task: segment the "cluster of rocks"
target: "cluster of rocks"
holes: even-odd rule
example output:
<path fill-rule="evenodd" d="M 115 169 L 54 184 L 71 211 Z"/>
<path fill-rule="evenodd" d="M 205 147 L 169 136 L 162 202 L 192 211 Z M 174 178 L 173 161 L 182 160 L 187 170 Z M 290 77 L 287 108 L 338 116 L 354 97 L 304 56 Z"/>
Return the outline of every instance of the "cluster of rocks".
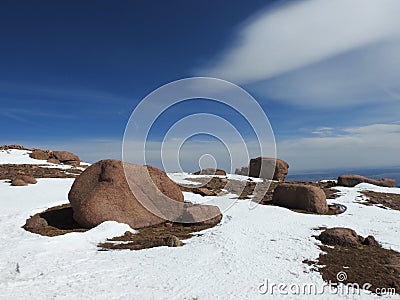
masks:
<path fill-rule="evenodd" d="M 188 186 L 184 185 L 180 186 L 180 189 L 184 192 L 190 192 L 201 195 L 202 196 L 215 196 L 219 195 L 226 186 L 228 182 L 228 178 L 212 177 L 211 179 L 207 179 L 203 182 L 199 180 L 195 180 L 202 182 L 201 186 Z"/>
<path fill-rule="evenodd" d="M 0 146 L 0 151 L 21 150 L 30 151 L 29 156 L 34 159 L 45 160 L 51 163 L 60 164 L 67 164 L 73 167 L 67 170 L 59 168 L 45 168 L 38 164 L 0 164 L 0 180 L 10 180 L 12 186 L 25 186 L 29 184 L 34 184 L 37 182 L 35 178 L 75 178 L 82 172 L 81 168 L 75 168 L 79 166 L 81 162 L 78 156 L 70 152 L 64 151 L 57 151 L 34 149 L 30 149 L 18 144 L 13 144 L 11 145 L 6 145 Z"/>
<path fill-rule="evenodd" d="M 188 222 L 206 224 L 207 222 L 216 223 L 223 217 L 218 207 L 206 205 L 196 205 L 184 202 L 184 198 L 179 186 L 160 170 L 151 166 L 142 166 L 126 163 L 116 160 L 102 160 L 90 166 L 76 179 L 69 192 L 68 197 L 74 212 L 73 217 L 78 224 L 86 228 L 91 228 L 109 220 L 125 223 L 136 229 L 159 224 L 168 220 L 180 223 Z"/>
<path fill-rule="evenodd" d="M 65 151 L 54 151 L 50 150 L 32 149 L 27 148 L 21 145 L 15 144 L 10 145 L 4 145 L 0 146 L 0 150 L 13 150 L 11 149 L 19 150 L 23 150 L 32 151 L 29 155 L 32 159 L 45 160 L 51 163 L 58 164 L 66 164 L 75 166 L 79 165 L 81 161 L 79 157 L 71 152 Z"/>
<path fill-rule="evenodd" d="M 36 184 L 37 182 L 37 181 L 34 177 L 27 175 L 19 175 L 11 180 L 11 185 L 14 186 L 25 186 L 29 184 Z"/>
<path fill-rule="evenodd" d="M 278 181 L 279 182 L 272 192 L 272 199 L 271 203 L 274 205 L 320 214 L 332 213 L 333 207 L 328 206 L 326 199 L 327 197 L 325 191 L 320 187 L 305 183 L 285 182 L 285 179 L 288 173 L 289 164 L 283 160 L 279 159 L 264 157 L 251 158 L 248 166 L 240 167 L 235 170 L 235 174 Z M 385 178 L 378 180 L 371 179 L 363 176 L 351 174 L 340 175 L 337 181 L 338 186 L 353 187 L 362 182 L 369 183 L 380 186 L 389 187 L 395 187 L 396 183 L 394 179 Z M 207 184 L 200 187 L 192 187 L 186 190 L 205 196 L 216 196 L 220 190 L 217 189 L 212 185 Z M 205 169 L 194 173 L 196 175 L 225 175 L 225 170 Z M 255 189 L 253 186 L 251 192 Z M 342 212 L 339 208 L 338 212 Z"/>
<path fill-rule="evenodd" d="M 78 156 L 70 152 L 66 151 L 55 151 L 49 150 L 33 149 L 29 156 L 34 159 L 42 160 L 46 160 L 48 162 L 56 164 L 64 164 L 76 166 L 80 165 L 81 160 Z"/>
<path fill-rule="evenodd" d="M 10 145 L 4 145 L 0 146 L 0 150 L 9 150 L 13 149 L 20 150 L 31 150 L 29 149 L 28 149 L 23 146 L 17 144 L 14 144 Z"/>
<path fill-rule="evenodd" d="M 67 169 L 42 167 L 41 165 L 33 164 L 0 164 L 0 180 L 12 180 L 18 177 L 25 176 L 30 176 L 36 178 L 75 178 L 82 172 L 82 168 L 73 168 Z"/>

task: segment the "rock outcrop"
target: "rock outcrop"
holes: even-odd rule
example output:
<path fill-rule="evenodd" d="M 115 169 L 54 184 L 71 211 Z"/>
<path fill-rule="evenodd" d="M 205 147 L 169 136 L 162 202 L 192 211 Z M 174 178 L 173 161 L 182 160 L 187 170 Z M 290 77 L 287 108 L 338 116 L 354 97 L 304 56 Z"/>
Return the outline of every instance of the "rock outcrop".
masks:
<path fill-rule="evenodd" d="M 280 159 L 262 157 L 258 157 L 250 160 L 249 169 L 249 176 L 269 179 L 281 181 L 284 181 L 286 176 L 288 173 L 289 166 L 288 163 Z"/>
<path fill-rule="evenodd" d="M 223 170 L 221 169 L 205 168 L 207 169 L 203 169 L 192 174 L 197 175 L 220 175 L 225 176 L 226 174 L 227 173 Z"/>
<path fill-rule="evenodd" d="M 353 187 L 361 183 L 367 183 L 379 186 L 388 187 L 396 187 L 396 181 L 393 179 L 387 178 L 383 178 L 379 180 L 377 180 L 354 174 L 346 174 L 338 177 L 338 181 L 337 185 L 342 186 L 349 187 Z"/>
<path fill-rule="evenodd" d="M 17 144 L 13 144 L 11 145 L 4 145 L 0 146 L 0 150 L 9 150 L 13 149 L 20 150 L 30 150 L 28 149 L 23 146 Z"/>
<path fill-rule="evenodd" d="M 277 186 L 274 191 L 272 199 L 272 203 L 275 205 L 284 207 L 292 209 L 298 209 L 316 213 L 321 214 L 326 214 L 329 209 L 326 201 L 326 197 L 325 192 L 321 188 L 313 186 L 302 184 L 297 184 L 282 183 Z"/>
<path fill-rule="evenodd" d="M 53 151 L 49 150 L 33 149 L 31 153 L 29 155 L 31 158 L 41 160 L 45 160 L 51 163 L 59 163 L 76 166 L 80 164 L 81 160 L 78 156 L 70 152 L 66 151 Z"/>

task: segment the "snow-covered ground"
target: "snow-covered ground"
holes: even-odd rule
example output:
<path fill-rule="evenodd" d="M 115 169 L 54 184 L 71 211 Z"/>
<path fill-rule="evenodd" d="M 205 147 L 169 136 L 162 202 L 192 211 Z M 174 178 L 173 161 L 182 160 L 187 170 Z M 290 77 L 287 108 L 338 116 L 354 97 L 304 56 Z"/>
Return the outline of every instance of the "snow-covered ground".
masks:
<path fill-rule="evenodd" d="M 50 207 L 68 202 L 67 195 L 74 179 L 39 179 L 36 185 L 13 187 L 4 181 L 0 181 L 0 299 L 267 299 L 271 297 L 270 290 L 264 295 L 259 292 L 260 283 L 297 285 L 312 284 L 321 289 L 324 285 L 321 275 L 302 262 L 306 259 L 315 260 L 321 252 L 313 235 L 318 234 L 317 227 L 345 226 L 354 229 L 362 236 L 373 235 L 385 247 L 400 251 L 399 229 L 400 211 L 362 205 L 356 202 L 360 190 L 400 193 L 400 189 L 385 189 L 363 184 L 355 188 L 339 188 L 341 197 L 331 201 L 346 205 L 346 213 L 334 216 L 325 216 L 296 213 L 285 208 L 257 205 L 255 209 L 249 209 L 249 200 L 239 200 L 226 212 L 220 224 L 186 241 L 186 246 L 174 248 L 163 247 L 134 251 L 98 251 L 97 244 L 107 238 L 123 234 L 127 230 L 134 231 L 124 224 L 106 222 L 85 233 L 74 233 L 56 237 L 45 237 L 27 232 L 21 228 L 29 216 Z M 324 299 L 380 299 L 385 298 L 366 294 L 342 296 L 325 291 Z M 207 197 L 208 203 L 224 207 L 235 195 L 228 195 L 216 197 Z M 283 299 L 301 298 L 321 299 L 321 295 L 281 295 L 275 288 L 273 295 Z M 199 203 L 201 196 L 184 192 L 185 200 Z M 184 179 L 186 175 L 169 174 L 173 178 Z"/>

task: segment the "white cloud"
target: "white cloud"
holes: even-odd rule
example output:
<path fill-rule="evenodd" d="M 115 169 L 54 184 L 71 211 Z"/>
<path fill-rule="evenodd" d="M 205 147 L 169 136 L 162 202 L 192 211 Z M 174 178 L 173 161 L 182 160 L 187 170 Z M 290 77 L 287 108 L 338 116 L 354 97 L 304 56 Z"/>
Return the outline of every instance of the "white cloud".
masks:
<path fill-rule="evenodd" d="M 363 0 L 308 0 L 306 1 L 294 1 L 263 13 L 250 20 L 240 33 L 238 40 L 223 56 L 222 60 L 202 71 L 206 74 L 240 83 L 248 83 L 266 79 L 334 56 L 400 34 L 400 2 L 396 0 L 367 1 Z"/>
<path fill-rule="evenodd" d="M 322 169 L 339 168 L 352 168 L 398 166 L 400 165 L 400 161 L 398 157 L 400 146 L 400 124 L 374 124 L 369 126 L 352 127 L 336 130 L 334 135 L 303 138 L 296 138 L 283 141 L 277 144 L 278 151 L 278 155 L 290 163 L 292 170 Z"/>
<path fill-rule="evenodd" d="M 378 103 L 384 99 L 390 101 L 396 98 L 383 91 L 388 91 L 400 85 L 400 1 L 394 0 L 368 1 L 362 0 L 308 0 L 286 2 L 282 5 L 259 14 L 250 19 L 241 29 L 236 42 L 232 45 L 217 59 L 205 67 L 196 71 L 198 75 L 214 76 L 245 85 L 258 96 L 281 101 L 297 106 L 314 107 L 341 107 L 371 103 Z"/>

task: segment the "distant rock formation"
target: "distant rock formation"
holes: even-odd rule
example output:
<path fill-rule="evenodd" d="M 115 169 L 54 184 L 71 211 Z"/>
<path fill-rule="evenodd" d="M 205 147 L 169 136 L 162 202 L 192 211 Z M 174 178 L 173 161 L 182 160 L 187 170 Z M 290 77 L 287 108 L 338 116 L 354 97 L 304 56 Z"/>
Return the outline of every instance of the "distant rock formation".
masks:
<path fill-rule="evenodd" d="M 379 180 L 377 180 L 365 177 L 360 175 L 350 174 L 346 174 L 338 177 L 338 181 L 337 185 L 342 186 L 349 187 L 353 187 L 361 183 L 367 183 L 379 186 L 388 187 L 396 187 L 396 181 L 393 179 L 387 178 L 383 178 Z"/>
<path fill-rule="evenodd" d="M 256 177 L 276 180 L 280 181 L 284 181 L 286 176 L 288 173 L 289 166 L 288 163 L 280 159 L 262 157 L 258 157 L 250 160 L 249 169 L 249 177 Z"/>
<path fill-rule="evenodd" d="M 33 149 L 29 156 L 34 159 L 42 160 L 46 160 L 51 163 L 60 164 L 60 163 L 70 165 L 76 166 L 80 164 L 81 160 L 78 156 L 70 152 L 66 151 L 53 151 L 49 150 Z"/>
<path fill-rule="evenodd" d="M 17 144 L 13 144 L 11 145 L 6 145 L 0 146 L 0 150 L 8 150 L 12 149 L 23 150 L 30 150 L 28 149 L 23 146 Z"/>
<path fill-rule="evenodd" d="M 227 173 L 223 170 L 221 169 L 205 168 L 207 169 L 203 169 L 192 174 L 197 175 L 220 175 L 225 176 L 226 174 Z"/>
<path fill-rule="evenodd" d="M 0 146 L 0 150 L 9 150 L 13 149 L 20 150 L 25 150 L 30 151 L 29 156 L 34 159 L 41 160 L 45 160 L 51 163 L 58 164 L 62 163 L 63 164 L 71 165 L 76 166 L 80 165 L 81 161 L 79 157 L 71 152 L 65 151 L 54 151 L 50 150 L 32 149 L 27 148 L 21 145 L 15 144 L 10 145 L 6 145 Z"/>
<path fill-rule="evenodd" d="M 320 214 L 326 214 L 329 209 L 327 204 L 326 197 L 324 190 L 318 187 L 303 184 L 293 183 L 282 183 L 277 186 L 274 191 L 272 199 L 272 204 L 292 209 L 299 209 Z"/>
<path fill-rule="evenodd" d="M 151 166 L 142 166 L 126 163 L 116 160 L 102 160 L 88 167 L 74 182 L 68 196 L 74 212 L 73 216 L 76 222 L 82 226 L 88 228 L 94 227 L 105 221 L 111 220 L 127 224 L 136 229 L 161 223 L 168 219 L 162 217 L 168 214 L 185 221 L 183 214 L 187 214 L 185 219 L 192 218 L 193 222 L 222 217 L 218 207 L 212 206 L 192 208 L 196 205 L 183 203 L 184 199 L 179 186 L 160 170 Z M 144 203 L 147 208 L 151 207 L 151 211 L 145 208 Z M 172 201 L 166 201 L 166 196 Z"/>
<path fill-rule="evenodd" d="M 248 166 L 244 166 L 242 167 L 236 168 L 235 170 L 235 174 L 239 175 L 248 176 L 249 176 L 249 168 Z"/>

